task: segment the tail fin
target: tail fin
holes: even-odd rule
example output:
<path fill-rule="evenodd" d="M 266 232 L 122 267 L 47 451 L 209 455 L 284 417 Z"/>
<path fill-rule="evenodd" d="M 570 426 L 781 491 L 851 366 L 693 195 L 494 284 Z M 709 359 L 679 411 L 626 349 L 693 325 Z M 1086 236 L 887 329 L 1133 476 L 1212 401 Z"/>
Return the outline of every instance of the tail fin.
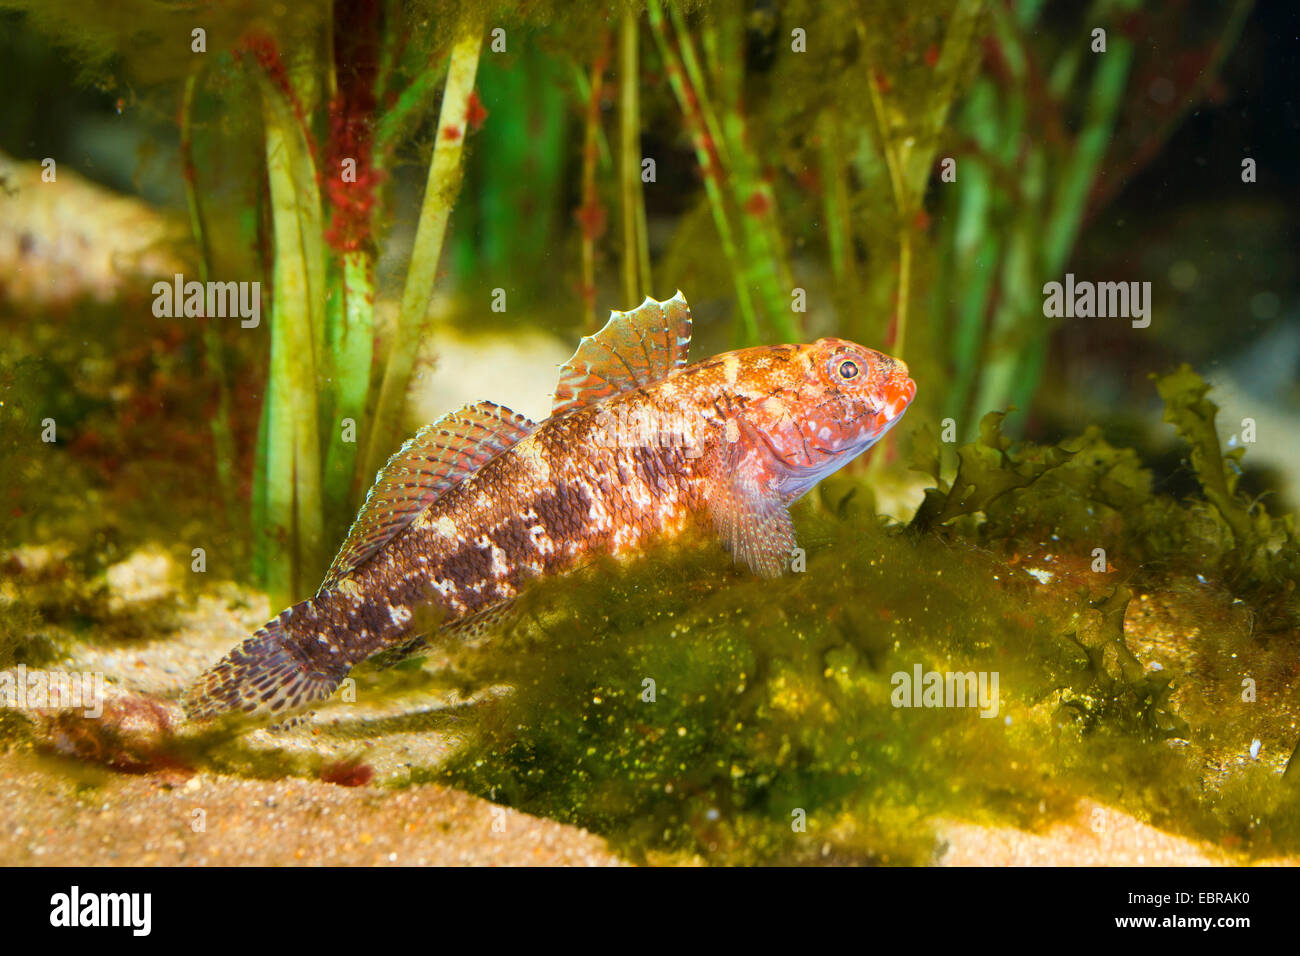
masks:
<path fill-rule="evenodd" d="M 181 704 L 190 719 L 205 719 L 236 710 L 258 715 L 284 716 L 330 696 L 337 688 L 350 669 L 346 662 L 313 660 L 286 629 L 285 623 L 292 613 L 292 608 L 260 629 L 198 678 L 184 694 Z"/>

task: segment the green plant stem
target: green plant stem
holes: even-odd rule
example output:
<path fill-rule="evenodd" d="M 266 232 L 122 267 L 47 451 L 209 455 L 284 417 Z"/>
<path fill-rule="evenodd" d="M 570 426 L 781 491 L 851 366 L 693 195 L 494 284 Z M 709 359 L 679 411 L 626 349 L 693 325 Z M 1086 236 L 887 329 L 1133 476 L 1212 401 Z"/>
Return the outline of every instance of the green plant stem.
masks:
<path fill-rule="evenodd" d="M 590 81 L 580 64 L 571 64 L 574 85 L 578 101 L 586 106 L 590 101 L 592 86 Z M 598 166 L 603 169 L 611 168 L 613 163 L 611 148 L 603 127 L 597 125 L 596 136 L 598 148 Z M 609 36 L 608 32 L 604 35 L 609 43 Z"/>
<path fill-rule="evenodd" d="M 729 151 L 730 143 L 717 119 L 717 115 L 711 104 L 707 84 L 691 39 L 691 34 L 679 6 L 671 1 L 667 3 L 667 10 L 677 38 L 677 44 L 688 82 L 697 96 L 700 114 L 708 133 L 715 145 L 721 169 L 725 173 L 731 172 L 733 161 Z M 730 72 L 739 78 L 742 71 L 736 67 Z"/>
<path fill-rule="evenodd" d="M 458 194 L 463 172 L 462 160 L 469 100 L 474 87 L 483 32 L 478 20 L 471 20 L 461 28 L 451 54 L 438 124 L 438 131 L 400 307 L 395 338 L 387 358 L 364 465 L 366 476 L 375 474 L 396 447 L 402 412 L 418 346 L 425 334 L 429 301 L 432 294 L 451 210 Z"/>
<path fill-rule="evenodd" d="M 233 416 L 229 384 L 225 366 L 222 338 L 210 316 L 203 319 L 202 336 L 205 362 L 217 390 L 217 409 L 209 424 L 213 439 L 216 470 L 227 526 L 232 529 L 240 527 L 237 511 L 234 477 L 235 453 L 232 422 Z M 182 158 L 187 206 L 192 230 L 199 253 L 200 281 L 206 285 L 210 277 L 212 253 L 197 187 L 197 169 L 194 162 L 193 127 L 198 72 L 193 72 L 186 78 L 181 113 L 180 149 Z"/>
<path fill-rule="evenodd" d="M 379 51 L 379 59 L 375 75 L 374 92 L 377 102 L 384 103 L 398 65 L 398 51 L 405 38 L 402 32 L 394 27 L 401 22 L 402 0 L 383 0 L 381 18 L 381 39 Z"/>
<path fill-rule="evenodd" d="M 407 136 L 427 111 L 446 72 L 449 60 L 445 55 L 435 55 L 424 70 L 418 74 L 402 92 L 393 106 L 386 110 L 376 125 L 374 141 L 374 164 L 376 169 L 384 169 L 391 164 L 393 152 L 398 144 Z"/>
<path fill-rule="evenodd" d="M 582 190 L 580 223 L 581 239 L 583 317 L 584 328 L 593 333 L 600 327 L 596 308 L 596 247 L 598 219 L 603 216 L 597 186 L 597 165 L 600 154 L 601 125 L 600 101 L 605 71 L 607 67 L 611 39 L 609 30 L 603 30 L 597 53 L 593 60 L 589 84 L 579 73 L 586 105 L 586 111 L 582 168 Z"/>
<path fill-rule="evenodd" d="M 648 251 L 645 235 L 641 166 L 639 88 L 639 38 L 638 17 L 630 10 L 624 12 L 620 26 L 620 175 L 623 233 L 623 280 L 625 307 L 632 308 L 651 292 Z"/>
<path fill-rule="evenodd" d="M 725 201 L 718 180 L 721 171 L 696 102 L 688 93 L 683 65 L 674 50 L 667 32 L 662 6 L 659 0 L 649 0 L 648 9 L 650 22 L 674 93 L 687 125 L 701 170 L 707 197 L 725 256 L 731 270 L 744 332 L 744 344 L 756 344 L 759 340 L 759 330 L 756 313 L 733 236 Z"/>
<path fill-rule="evenodd" d="M 960 424 L 966 421 L 974 387 L 979 377 L 987 311 L 1002 247 L 1002 238 L 991 229 L 979 235 L 968 245 L 959 241 L 955 254 L 955 265 L 949 279 L 952 295 L 957 301 L 956 325 L 952 335 L 950 354 L 954 374 L 945 409 L 947 415 Z M 969 162 L 963 174 L 966 179 L 958 209 L 959 235 L 967 223 L 985 223 L 989 214 L 990 192 L 984 170 Z"/>
<path fill-rule="evenodd" d="M 744 246 L 745 283 L 759 292 L 766 315 L 782 340 L 790 341 L 800 337 L 791 310 L 791 294 L 794 282 L 785 257 L 774 192 L 761 174 L 760 166 L 747 142 L 746 120 L 741 109 L 739 79 L 742 67 L 720 72 L 725 79 L 721 86 L 722 122 L 717 121 L 703 70 L 696 55 L 691 34 L 677 5 L 668 5 L 676 32 L 688 94 L 692 93 L 719 159 L 719 180 L 728 188 L 734 208 L 739 210 L 740 233 Z M 724 39 L 718 46 L 727 62 L 742 64 L 740 19 L 735 9 L 723 13 Z"/>
<path fill-rule="evenodd" d="M 1045 274 L 1054 275 L 1062 268 L 1075 241 L 1087 204 L 1088 192 L 1111 139 L 1134 53 L 1133 43 L 1116 31 L 1112 35 L 1108 52 L 1100 57 L 1094 73 L 1085 111 L 1085 123 L 1052 200 L 1047 233 L 1044 239 Z"/>
<path fill-rule="evenodd" d="M 267 433 L 267 518 L 273 548 L 267 564 L 268 588 L 277 607 L 289 603 L 322 569 L 323 534 L 316 367 L 319 351 L 315 329 L 324 326 L 317 318 L 324 300 L 319 200 L 314 171 L 299 122 L 286 98 L 266 80 L 260 81 L 266 139 L 266 156 L 275 252 L 272 295 L 270 405 Z"/>
<path fill-rule="evenodd" d="M 910 272 L 910 226 L 907 220 L 911 212 L 912 201 L 903 176 L 903 162 L 888 123 L 883 99 L 872 62 L 868 57 L 866 83 L 881 150 L 887 170 L 896 211 L 900 269 L 896 311 L 895 338 L 891 345 L 892 353 L 900 359 L 904 358 L 901 346 L 906 336 L 908 291 L 902 284 L 907 277 L 902 269 L 905 247 Z M 870 49 L 865 26 L 860 19 L 856 25 L 863 51 Z"/>
<path fill-rule="evenodd" d="M 819 146 L 827 224 L 827 232 L 832 274 L 841 293 L 841 301 L 850 301 L 856 298 L 857 282 L 847 178 L 838 119 L 828 110 L 819 121 Z"/>
<path fill-rule="evenodd" d="M 327 511 L 333 525 L 340 526 L 351 520 L 364 489 L 357 480 L 357 441 L 344 441 L 344 430 L 350 418 L 353 435 L 360 433 L 370 389 L 373 346 L 374 266 L 373 255 L 363 248 L 344 252 L 341 257 L 341 273 L 336 290 L 341 301 L 337 307 L 340 313 L 331 324 L 331 353 L 335 401 L 332 415 L 333 429 L 327 440 L 326 469 Z"/>
<path fill-rule="evenodd" d="M 934 72 L 938 93 L 933 99 L 934 106 L 926 115 L 927 122 L 919 138 L 923 146 L 911 152 L 904 170 L 905 183 L 912 190 L 913 196 L 910 205 L 919 208 L 942 133 L 947 125 L 949 112 L 966 65 L 974 49 L 977 29 L 986 0 L 957 0 L 946 30 L 938 61 L 935 65 Z"/>
<path fill-rule="evenodd" d="M 289 561 L 285 542 L 278 541 L 271 524 L 268 495 L 270 485 L 268 444 L 270 435 L 271 383 L 268 378 L 259 416 L 253 465 L 253 476 L 250 513 L 253 542 L 252 568 L 254 579 L 269 588 L 273 575 L 277 577 L 276 586 L 283 592 L 289 592 L 288 577 Z"/>
<path fill-rule="evenodd" d="M 899 273 L 898 296 L 896 311 L 897 318 L 896 333 L 893 345 L 893 354 L 901 359 L 905 354 L 910 298 L 914 230 L 909 223 L 904 223 L 900 229 L 899 242 Z"/>
<path fill-rule="evenodd" d="M 903 359 L 908 327 L 912 251 L 914 224 L 936 149 L 964 65 L 971 49 L 984 0 L 958 0 L 949 22 L 935 72 L 938 88 L 933 107 L 925 114 L 918 130 L 902 142 L 892 130 L 874 64 L 870 55 L 871 47 L 864 22 L 860 18 L 855 24 L 868 72 L 866 82 L 880 145 L 888 173 L 898 219 L 899 283 L 893 353 Z"/>
<path fill-rule="evenodd" d="M 1057 276 L 1064 270 L 1088 206 L 1090 192 L 1113 135 L 1134 54 L 1133 42 L 1113 30 L 1107 52 L 1097 56 L 1086 104 L 1083 128 L 1062 160 L 1049 157 L 1041 146 L 1025 157 L 1018 204 L 1021 211 L 1007 252 L 1002 287 L 1006 294 L 996 308 L 990 345 L 998 350 L 988 356 L 974 411 L 1008 406 L 1029 407 L 1038 388 L 1045 365 L 1050 330 L 1041 322 L 1041 305 L 1036 293 L 1044 276 Z M 1005 48 L 1014 52 L 1012 62 L 1027 62 L 1019 25 L 1000 14 L 994 17 Z M 1019 126 L 1029 109 L 1023 94 L 1015 99 L 1013 115 Z M 1045 166 L 1049 161 L 1055 171 L 1056 190 L 1047 191 Z M 1028 81 L 1029 71 L 1022 68 L 1019 77 L 1021 87 Z M 1119 6 L 1132 6 L 1125 0 Z"/>

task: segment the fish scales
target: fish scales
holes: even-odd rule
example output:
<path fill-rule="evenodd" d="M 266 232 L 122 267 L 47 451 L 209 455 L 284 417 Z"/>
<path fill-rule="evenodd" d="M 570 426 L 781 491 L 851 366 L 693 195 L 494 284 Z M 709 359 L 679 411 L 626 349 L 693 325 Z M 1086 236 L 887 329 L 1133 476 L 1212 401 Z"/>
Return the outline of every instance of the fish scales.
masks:
<path fill-rule="evenodd" d="M 650 300 L 630 313 L 614 313 L 605 330 L 585 340 L 562 372 L 552 416 L 537 426 L 491 402 L 469 407 L 424 429 L 387 464 L 322 588 L 311 598 L 285 610 L 197 680 L 183 701 L 191 718 L 205 718 L 233 709 L 268 715 L 290 714 L 332 694 L 353 666 L 377 653 L 417 646 L 426 607 L 437 609 L 439 631 L 464 634 L 509 606 L 530 578 L 564 573 L 598 554 L 636 553 L 650 540 L 674 537 L 690 527 L 714 525 L 733 555 L 763 574 L 779 573 L 794 541 L 787 505 L 872 443 L 899 418 L 916 392 L 903 363 L 855 344 L 826 338 L 810 346 L 759 346 L 685 366 L 690 315 L 680 294 L 663 304 Z"/>

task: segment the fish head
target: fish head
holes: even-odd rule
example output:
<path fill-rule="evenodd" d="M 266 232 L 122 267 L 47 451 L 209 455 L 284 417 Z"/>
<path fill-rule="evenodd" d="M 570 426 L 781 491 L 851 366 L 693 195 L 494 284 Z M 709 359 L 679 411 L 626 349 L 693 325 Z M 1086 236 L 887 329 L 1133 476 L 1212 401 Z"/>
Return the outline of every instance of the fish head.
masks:
<path fill-rule="evenodd" d="M 765 447 L 770 459 L 768 466 L 776 489 L 787 502 L 798 498 L 826 476 L 843 467 L 879 440 L 901 417 L 916 395 L 916 386 L 905 363 L 876 350 L 838 338 L 823 338 L 812 344 L 787 347 L 782 362 L 769 364 L 768 392 L 750 404 L 745 413 L 746 426 Z"/>

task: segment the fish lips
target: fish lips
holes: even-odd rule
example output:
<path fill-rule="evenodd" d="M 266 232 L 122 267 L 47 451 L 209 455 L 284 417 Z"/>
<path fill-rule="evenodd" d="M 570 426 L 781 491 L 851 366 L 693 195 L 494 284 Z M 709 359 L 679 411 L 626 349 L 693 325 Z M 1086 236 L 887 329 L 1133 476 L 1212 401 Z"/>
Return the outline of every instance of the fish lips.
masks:
<path fill-rule="evenodd" d="M 917 390 L 915 382 L 904 373 L 900 380 L 892 381 L 885 391 L 886 404 L 881 414 L 889 420 L 891 424 L 899 418 L 915 398 Z"/>
<path fill-rule="evenodd" d="M 878 400 L 863 410 L 871 423 L 870 434 L 870 443 L 874 443 L 898 421 L 914 399 L 917 391 L 916 383 L 904 371 L 892 377 L 880 387 Z"/>

